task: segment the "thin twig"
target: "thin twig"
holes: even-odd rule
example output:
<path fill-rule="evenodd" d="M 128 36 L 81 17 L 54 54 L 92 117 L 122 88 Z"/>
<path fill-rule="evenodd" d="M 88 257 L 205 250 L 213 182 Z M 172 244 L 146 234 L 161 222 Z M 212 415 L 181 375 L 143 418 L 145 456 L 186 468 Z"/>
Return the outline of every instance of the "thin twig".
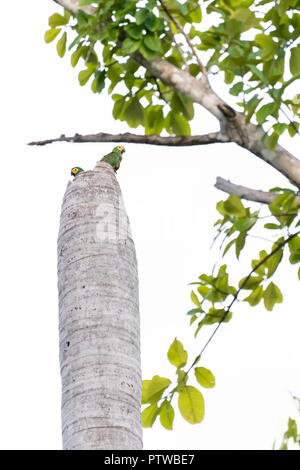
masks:
<path fill-rule="evenodd" d="M 184 37 L 192 52 L 198 64 L 200 69 L 205 76 L 207 72 L 205 67 L 200 60 L 198 55 L 192 43 L 182 27 L 173 16 L 165 5 L 163 1 L 159 0 L 159 2 L 167 15 Z"/>
<path fill-rule="evenodd" d="M 229 313 L 232 306 L 237 299 L 239 294 L 246 284 L 250 278 L 252 274 L 270 258 L 278 251 L 284 246 L 292 239 L 298 235 L 300 231 L 298 231 L 291 235 L 286 239 L 280 243 L 265 257 L 253 268 L 244 280 L 234 296 L 228 307 L 227 307 L 223 316 L 205 344 L 202 348 L 200 352 L 195 359 L 192 364 L 186 372 L 185 374 L 186 376 L 198 361 L 205 350 L 217 332 L 221 325 L 226 319 Z"/>
<path fill-rule="evenodd" d="M 289 236 L 286 240 L 285 240 L 277 245 L 277 247 L 273 250 L 264 258 L 252 269 L 239 288 L 233 298 L 230 304 L 226 309 L 225 313 L 205 344 L 198 355 L 196 357 L 191 365 L 188 369 L 184 374 L 180 382 L 183 383 L 188 374 L 192 368 L 196 365 L 204 351 L 212 340 L 215 335 L 223 322 L 225 321 L 228 315 L 233 304 L 238 300 L 238 296 L 240 292 L 246 284 L 250 278 L 253 273 L 278 251 L 292 239 L 298 235 L 300 231 L 299 231 Z M 170 401 L 172 400 L 174 394 L 178 388 L 178 383 L 167 395 Z M 163 400 L 167 397 L 162 397 Z"/>

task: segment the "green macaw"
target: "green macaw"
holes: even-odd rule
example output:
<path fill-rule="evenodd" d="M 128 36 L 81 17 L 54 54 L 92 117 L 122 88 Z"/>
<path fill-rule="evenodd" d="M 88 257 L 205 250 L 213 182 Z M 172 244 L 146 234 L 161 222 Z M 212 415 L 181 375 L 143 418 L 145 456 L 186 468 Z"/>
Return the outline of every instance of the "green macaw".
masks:
<path fill-rule="evenodd" d="M 122 154 L 125 152 L 125 148 L 122 146 L 117 146 L 108 154 L 103 157 L 100 161 L 103 162 L 109 163 L 113 168 L 115 172 L 119 169 L 121 162 L 122 158 Z"/>
<path fill-rule="evenodd" d="M 82 168 L 78 167 L 73 167 L 71 170 L 71 175 L 75 177 L 76 176 L 81 172 L 85 171 Z"/>

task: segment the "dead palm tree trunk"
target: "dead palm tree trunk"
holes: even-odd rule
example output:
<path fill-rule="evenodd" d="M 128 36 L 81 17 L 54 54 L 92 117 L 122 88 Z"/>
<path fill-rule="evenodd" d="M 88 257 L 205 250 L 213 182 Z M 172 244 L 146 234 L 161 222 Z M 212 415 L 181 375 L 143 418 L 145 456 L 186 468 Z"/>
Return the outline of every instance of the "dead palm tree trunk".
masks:
<path fill-rule="evenodd" d="M 112 167 L 105 163 L 98 163 L 94 170 L 81 173 L 68 186 L 63 200 L 58 241 L 58 269 L 60 360 L 62 384 L 62 429 L 64 449 L 142 449 L 142 438 L 140 404 L 141 400 L 140 344 L 139 331 L 138 282 L 135 248 L 130 232 L 128 220 L 124 207 L 121 192 Z"/>

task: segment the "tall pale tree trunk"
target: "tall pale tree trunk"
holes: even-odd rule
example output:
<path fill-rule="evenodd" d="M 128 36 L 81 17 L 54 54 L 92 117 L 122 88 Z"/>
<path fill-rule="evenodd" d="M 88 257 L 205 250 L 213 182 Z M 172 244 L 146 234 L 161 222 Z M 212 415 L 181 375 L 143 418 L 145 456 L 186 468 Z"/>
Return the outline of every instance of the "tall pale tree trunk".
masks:
<path fill-rule="evenodd" d="M 139 327 L 138 280 L 135 249 L 119 185 L 111 165 L 99 162 L 94 170 L 81 173 L 68 185 L 63 200 L 58 241 L 58 269 L 60 360 L 62 387 L 62 429 L 64 449 L 142 449 L 141 414 L 140 410 L 141 396 L 140 346 Z"/>

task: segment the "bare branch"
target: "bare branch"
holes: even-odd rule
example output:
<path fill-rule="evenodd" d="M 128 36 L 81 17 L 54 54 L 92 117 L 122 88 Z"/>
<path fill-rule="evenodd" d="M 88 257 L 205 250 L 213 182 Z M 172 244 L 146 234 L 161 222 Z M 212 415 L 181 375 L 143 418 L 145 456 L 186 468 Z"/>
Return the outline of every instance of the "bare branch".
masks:
<path fill-rule="evenodd" d="M 279 193 L 274 192 L 270 192 L 249 188 L 241 185 L 237 185 L 231 182 L 220 177 L 217 178 L 215 185 L 216 188 L 229 194 L 234 194 L 240 197 L 240 198 L 248 200 L 265 204 L 271 204 Z M 300 197 L 296 197 L 296 201 L 299 207 L 300 205 Z"/>
<path fill-rule="evenodd" d="M 190 146 L 229 142 L 228 137 L 220 132 L 215 132 L 202 135 L 188 136 L 170 136 L 164 137 L 156 134 L 148 135 L 139 135 L 130 133 L 116 134 L 115 135 L 101 132 L 96 134 L 82 135 L 76 133 L 73 137 L 68 137 L 63 134 L 58 138 L 30 142 L 28 145 L 36 145 L 40 146 L 56 142 L 86 143 L 93 142 L 122 142 L 163 146 Z"/>

